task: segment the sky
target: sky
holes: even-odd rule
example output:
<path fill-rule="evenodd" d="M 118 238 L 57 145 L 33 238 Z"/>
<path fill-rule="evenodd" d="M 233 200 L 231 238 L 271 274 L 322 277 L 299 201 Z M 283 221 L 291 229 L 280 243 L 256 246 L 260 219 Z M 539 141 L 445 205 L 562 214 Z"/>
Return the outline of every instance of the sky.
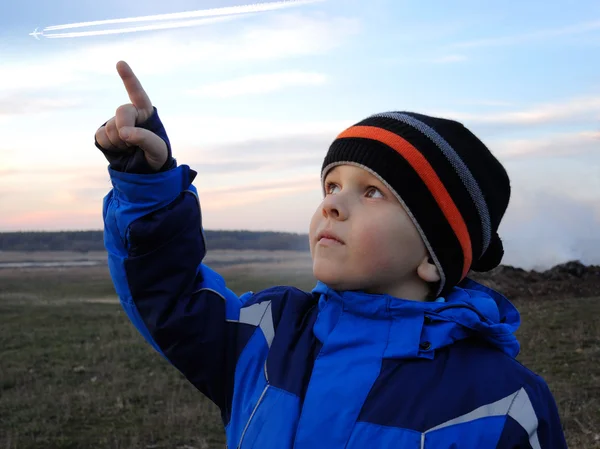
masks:
<path fill-rule="evenodd" d="M 199 173 L 194 183 L 200 194 L 205 229 L 235 229 L 307 232 L 310 218 L 321 199 L 319 179 L 321 165 L 329 144 L 340 131 L 373 113 L 397 110 L 412 111 L 459 120 L 481 138 L 508 170 L 512 186 L 511 201 L 499 231 L 505 243 L 505 263 L 528 269 L 543 269 L 575 258 L 590 265 L 600 263 L 600 1 L 588 0 L 574 2 L 542 0 L 493 2 L 466 0 L 424 2 L 397 0 L 337 0 L 248 3 L 238 0 L 164 0 L 83 2 L 72 0 L 8 0 L 0 3 L 0 231 L 102 229 L 102 199 L 111 189 L 106 160 L 93 144 L 96 129 L 114 115 L 117 106 L 130 102 L 115 68 L 117 61 L 126 60 L 137 75 L 163 120 L 178 163 L 189 165 Z M 110 23 L 72 25 L 100 21 Z"/>

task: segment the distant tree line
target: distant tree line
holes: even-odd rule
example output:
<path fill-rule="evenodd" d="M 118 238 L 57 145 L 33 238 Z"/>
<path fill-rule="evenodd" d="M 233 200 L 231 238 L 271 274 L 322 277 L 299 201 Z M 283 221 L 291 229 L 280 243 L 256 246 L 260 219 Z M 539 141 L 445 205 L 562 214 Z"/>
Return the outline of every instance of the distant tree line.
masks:
<path fill-rule="evenodd" d="M 73 251 L 82 252 L 104 250 L 103 231 L 61 231 L 59 232 L 10 232 L 0 233 L 0 251 Z M 213 231 L 205 230 L 207 245 L 209 249 L 268 250 L 287 250 L 308 251 L 308 235 L 278 232 L 230 231 L 217 230 Z"/>

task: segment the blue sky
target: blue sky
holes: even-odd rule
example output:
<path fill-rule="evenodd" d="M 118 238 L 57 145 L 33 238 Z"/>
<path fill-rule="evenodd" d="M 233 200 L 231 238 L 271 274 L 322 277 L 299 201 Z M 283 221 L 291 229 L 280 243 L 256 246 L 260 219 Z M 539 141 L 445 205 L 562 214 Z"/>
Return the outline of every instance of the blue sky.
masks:
<path fill-rule="evenodd" d="M 378 0 L 328 0 L 263 12 L 230 16 L 228 20 L 185 27 L 77 37 L 52 38 L 50 34 L 138 27 L 140 22 L 45 31 L 38 41 L 28 33 L 58 25 L 248 5 L 241 1 L 190 1 L 98 2 L 11 0 L 0 5 L 0 231 L 23 230 L 102 229 L 101 201 L 110 188 L 105 160 L 93 145 L 93 133 L 122 104 L 129 101 L 114 67 L 118 59 L 127 61 L 139 77 L 166 125 L 177 159 L 197 170 L 206 228 L 307 232 L 310 217 L 320 200 L 319 170 L 329 142 L 344 128 L 373 113 L 391 110 L 409 110 L 458 119 L 475 132 L 507 167 L 514 193 L 501 230 L 508 250 L 505 262 L 526 268 L 542 267 L 577 258 L 587 263 L 600 263 L 600 24 L 600 1 L 429 2 Z"/>

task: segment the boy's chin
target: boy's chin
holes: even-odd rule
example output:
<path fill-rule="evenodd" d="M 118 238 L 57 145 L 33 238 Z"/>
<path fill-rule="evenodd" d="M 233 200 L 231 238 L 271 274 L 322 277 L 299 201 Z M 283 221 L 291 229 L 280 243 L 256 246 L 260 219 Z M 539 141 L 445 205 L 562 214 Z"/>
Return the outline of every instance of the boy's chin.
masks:
<path fill-rule="evenodd" d="M 321 282 L 325 284 L 332 289 L 340 291 L 353 290 L 359 288 L 339 274 L 337 273 L 328 272 L 327 270 L 323 270 L 313 269 L 313 274 L 316 279 Z"/>

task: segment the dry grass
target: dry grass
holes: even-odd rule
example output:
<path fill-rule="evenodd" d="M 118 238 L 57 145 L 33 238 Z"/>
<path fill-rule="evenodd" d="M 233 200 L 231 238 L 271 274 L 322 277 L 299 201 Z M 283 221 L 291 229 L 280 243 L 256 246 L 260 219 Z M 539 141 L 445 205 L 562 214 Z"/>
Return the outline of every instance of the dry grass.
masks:
<path fill-rule="evenodd" d="M 8 251 L 0 251 L 0 263 L 9 262 L 34 262 L 57 261 L 89 260 L 92 261 L 106 261 L 107 256 L 105 251 L 76 252 L 74 251 L 36 251 L 30 252 Z"/>
<path fill-rule="evenodd" d="M 0 433 L 0 448 L 167 448 L 224 448 L 224 435 L 217 408 L 205 399 L 142 340 L 114 300 L 114 293 L 106 266 L 58 270 L 54 269 L 0 270 Z M 518 334 L 523 346 L 520 360 L 546 379 L 557 400 L 570 448 L 600 448 L 600 326 L 596 319 L 600 314 L 600 298 L 574 298 L 570 300 L 518 301 L 524 322 Z M 314 283 L 304 255 L 266 253 L 262 255 L 213 254 L 213 259 L 234 291 L 258 290 L 276 284 L 287 284 L 310 290 Z"/>
<path fill-rule="evenodd" d="M 289 263 L 297 265 L 310 266 L 310 253 L 306 251 L 266 251 L 244 250 L 209 250 L 205 261 L 209 264 L 217 266 L 223 265 L 261 263 L 280 263 L 282 264 Z M 108 259 L 105 251 L 92 251 L 86 252 L 64 251 L 36 251 L 30 252 L 8 251 L 0 251 L 0 263 L 13 262 L 46 262 L 69 261 L 80 260 L 104 262 Z"/>
<path fill-rule="evenodd" d="M 517 334 L 522 346 L 519 360 L 544 378 L 555 396 L 570 448 L 600 448 L 600 323 L 597 319 L 600 315 L 600 298 L 577 298 L 557 300 L 549 299 L 542 301 L 514 301 L 521 312 L 523 324 Z"/>

